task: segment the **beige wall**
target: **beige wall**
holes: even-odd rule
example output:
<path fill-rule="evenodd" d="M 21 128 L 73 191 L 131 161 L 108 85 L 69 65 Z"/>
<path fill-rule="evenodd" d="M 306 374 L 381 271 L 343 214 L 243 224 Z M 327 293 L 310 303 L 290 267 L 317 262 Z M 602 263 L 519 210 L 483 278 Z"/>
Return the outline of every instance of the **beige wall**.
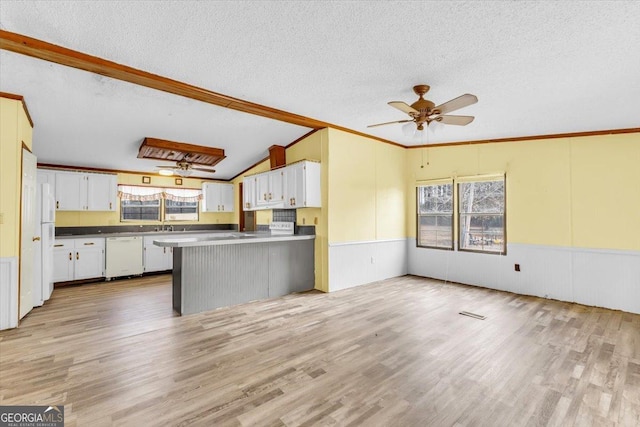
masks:
<path fill-rule="evenodd" d="M 406 157 L 404 148 L 384 143 L 368 138 L 330 128 L 329 133 L 328 171 L 328 235 L 330 243 L 384 240 L 402 238 L 406 237 L 405 226 L 406 189 L 405 172 Z"/>
<path fill-rule="evenodd" d="M 22 148 L 23 144 L 31 150 L 32 146 L 32 129 L 21 101 L 0 97 L 0 215 L 2 219 L 0 225 L 0 257 L 19 257 L 21 190 L 22 156 Z"/>
<path fill-rule="evenodd" d="M 461 176 L 505 172 L 507 181 L 507 242 L 515 243 L 594 248 L 640 250 L 640 149 L 640 133 L 511 142 L 414 149 L 406 150 L 407 168 L 407 201 L 406 230 L 408 236 L 415 237 L 416 210 L 415 191 L 416 181 Z"/>

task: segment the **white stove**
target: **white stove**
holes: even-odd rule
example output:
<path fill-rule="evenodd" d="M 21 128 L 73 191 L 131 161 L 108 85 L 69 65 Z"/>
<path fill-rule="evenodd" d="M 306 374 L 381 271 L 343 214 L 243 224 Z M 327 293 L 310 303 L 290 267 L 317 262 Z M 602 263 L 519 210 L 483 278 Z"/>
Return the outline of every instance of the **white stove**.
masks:
<path fill-rule="evenodd" d="M 272 222 L 269 226 L 270 231 L 272 235 L 294 235 L 294 222 Z"/>

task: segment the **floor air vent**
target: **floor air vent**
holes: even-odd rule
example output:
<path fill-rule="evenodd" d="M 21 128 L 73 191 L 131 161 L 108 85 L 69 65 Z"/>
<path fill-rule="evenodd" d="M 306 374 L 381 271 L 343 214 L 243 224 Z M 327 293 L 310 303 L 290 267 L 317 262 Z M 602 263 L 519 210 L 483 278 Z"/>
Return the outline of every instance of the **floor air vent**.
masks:
<path fill-rule="evenodd" d="M 465 311 L 460 311 L 459 314 L 477 319 L 482 320 L 486 319 L 486 316 L 484 316 L 469 312 Z"/>

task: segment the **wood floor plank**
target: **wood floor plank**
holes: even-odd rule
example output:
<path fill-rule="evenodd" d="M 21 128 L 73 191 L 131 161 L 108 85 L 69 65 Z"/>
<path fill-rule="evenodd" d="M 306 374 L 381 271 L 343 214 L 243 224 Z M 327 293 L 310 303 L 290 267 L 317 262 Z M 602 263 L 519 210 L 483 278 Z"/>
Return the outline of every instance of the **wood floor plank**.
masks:
<path fill-rule="evenodd" d="M 640 315 L 407 276 L 332 293 L 309 292 L 181 317 L 172 312 L 170 276 L 162 275 L 56 289 L 45 305 L 32 311 L 16 330 L 0 331 L 0 404 L 65 404 L 66 426 L 128 426 L 153 425 L 290 426 L 478 426 L 489 425 L 530 426 L 640 426 Z M 459 315 L 464 310 L 486 316 L 485 321 Z"/>

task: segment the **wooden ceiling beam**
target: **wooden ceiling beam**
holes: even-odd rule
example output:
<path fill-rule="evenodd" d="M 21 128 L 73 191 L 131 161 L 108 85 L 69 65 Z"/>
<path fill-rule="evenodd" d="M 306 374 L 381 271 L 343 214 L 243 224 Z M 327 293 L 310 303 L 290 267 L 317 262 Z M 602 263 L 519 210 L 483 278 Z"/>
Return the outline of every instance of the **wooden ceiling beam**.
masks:
<path fill-rule="evenodd" d="M 0 49 L 6 50 L 116 79 L 211 104 L 238 111 L 309 128 L 316 130 L 329 127 L 349 133 L 365 137 L 389 144 L 401 147 L 407 147 L 399 143 L 322 121 L 228 96 L 117 63 L 23 35 L 0 29 Z"/>
<path fill-rule="evenodd" d="M 182 96 L 192 99 L 235 110 L 314 129 L 329 127 L 328 123 L 232 97 L 147 72 L 53 44 L 9 31 L 0 30 L 0 49 L 6 50 L 67 66 L 87 71 L 123 81 Z"/>

